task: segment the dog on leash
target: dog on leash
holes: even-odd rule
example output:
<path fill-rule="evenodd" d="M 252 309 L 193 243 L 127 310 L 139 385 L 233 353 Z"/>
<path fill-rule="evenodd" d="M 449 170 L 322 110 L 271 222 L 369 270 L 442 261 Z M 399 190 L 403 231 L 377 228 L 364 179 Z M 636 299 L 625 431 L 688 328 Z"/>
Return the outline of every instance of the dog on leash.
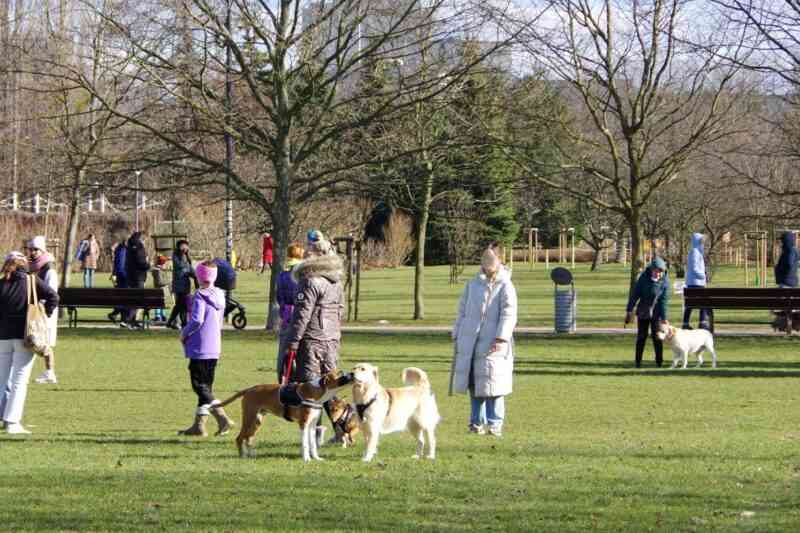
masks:
<path fill-rule="evenodd" d="M 402 370 L 402 379 L 406 386 L 398 388 L 385 388 L 380 385 L 378 377 L 378 367 L 365 363 L 360 363 L 353 368 L 353 398 L 365 437 L 366 445 L 363 461 L 370 462 L 376 454 L 380 435 L 404 430 L 408 430 L 417 440 L 416 458 L 434 459 L 436 446 L 435 429 L 440 420 L 438 408 L 426 373 L 422 369 L 411 367 Z"/>
<path fill-rule="evenodd" d="M 264 414 L 269 413 L 298 423 L 301 431 L 301 455 L 304 461 L 321 460 L 318 454 L 316 431 L 317 422 L 321 416 L 322 404 L 334 397 L 336 391 L 352 383 L 353 379 L 352 374 L 343 375 L 339 372 L 332 372 L 315 381 L 282 386 L 278 384 L 268 384 L 256 385 L 238 392 L 221 403 L 220 408 L 242 397 L 242 419 L 241 428 L 236 441 L 241 458 L 255 458 L 254 437 L 261 425 Z"/>
<path fill-rule="evenodd" d="M 656 335 L 660 340 L 669 344 L 673 352 L 673 359 L 672 368 L 676 368 L 678 364 L 682 361 L 682 368 L 686 370 L 688 363 L 688 358 L 689 354 L 697 354 L 697 367 L 702 366 L 703 362 L 702 352 L 707 351 L 711 353 L 712 359 L 712 367 L 716 369 L 717 363 L 717 357 L 714 345 L 713 335 L 705 329 L 687 330 L 673 327 L 667 320 L 660 324 Z"/>

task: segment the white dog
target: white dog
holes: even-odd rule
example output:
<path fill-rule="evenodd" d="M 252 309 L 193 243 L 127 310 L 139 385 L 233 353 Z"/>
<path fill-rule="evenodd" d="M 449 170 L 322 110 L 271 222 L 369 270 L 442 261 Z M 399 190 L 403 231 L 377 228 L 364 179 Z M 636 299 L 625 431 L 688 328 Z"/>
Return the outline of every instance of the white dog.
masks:
<path fill-rule="evenodd" d="M 682 359 L 682 369 L 687 369 L 689 354 L 697 354 L 698 361 L 697 367 L 702 366 L 703 362 L 702 352 L 707 350 L 712 356 L 712 367 L 716 369 L 717 363 L 717 357 L 715 352 L 713 335 L 705 329 L 690 330 L 680 329 L 672 326 L 666 321 L 661 323 L 657 332 L 657 337 L 661 340 L 666 342 L 670 345 L 673 352 L 673 362 L 671 368 L 675 368 Z"/>
<path fill-rule="evenodd" d="M 353 368 L 353 398 L 364 434 L 366 445 L 363 461 L 370 462 L 376 454 L 380 434 L 408 430 L 417 440 L 416 458 L 423 457 L 427 439 L 427 458 L 435 459 L 435 429 L 440 419 L 438 408 L 426 373 L 421 369 L 412 367 L 403 369 L 402 378 L 407 387 L 385 389 L 378 382 L 378 367 L 365 363 L 360 363 Z"/>

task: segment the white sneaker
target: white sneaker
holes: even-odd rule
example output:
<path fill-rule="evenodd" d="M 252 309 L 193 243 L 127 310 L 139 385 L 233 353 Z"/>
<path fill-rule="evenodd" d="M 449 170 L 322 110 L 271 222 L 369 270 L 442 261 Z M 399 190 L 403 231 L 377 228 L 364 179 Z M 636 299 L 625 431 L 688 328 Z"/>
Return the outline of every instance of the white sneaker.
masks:
<path fill-rule="evenodd" d="M 474 433 L 479 435 L 483 435 L 485 434 L 485 430 L 483 426 L 482 425 L 470 424 L 469 427 L 469 431 L 470 433 Z"/>
<path fill-rule="evenodd" d="M 502 431 L 500 427 L 489 426 L 488 429 L 488 434 L 497 437 L 502 437 Z"/>
<path fill-rule="evenodd" d="M 57 384 L 57 379 L 55 373 L 51 370 L 45 370 L 40 376 L 35 379 L 35 383 L 40 384 Z"/>
<path fill-rule="evenodd" d="M 23 427 L 20 423 L 12 423 L 6 422 L 6 434 L 31 434 L 31 432 Z"/>

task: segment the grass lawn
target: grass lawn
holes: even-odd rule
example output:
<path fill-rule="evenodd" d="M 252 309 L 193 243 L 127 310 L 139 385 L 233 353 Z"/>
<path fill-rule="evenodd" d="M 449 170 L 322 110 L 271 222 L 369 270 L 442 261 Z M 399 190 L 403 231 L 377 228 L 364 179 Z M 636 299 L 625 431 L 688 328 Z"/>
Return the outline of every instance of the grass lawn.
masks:
<path fill-rule="evenodd" d="M 435 462 L 411 460 L 414 443 L 406 433 L 384 436 L 375 463 L 361 464 L 362 438 L 355 449 L 322 449 L 326 462 L 305 465 L 300 459 L 297 427 L 270 416 L 258 437 L 256 460 L 238 460 L 233 435 L 197 440 L 175 436 L 175 431 L 191 423 L 194 399 L 175 335 L 165 331 L 137 332 L 83 329 L 61 332 L 58 349 L 59 386 L 31 385 L 24 421 L 34 433 L 31 437 L 0 436 L 2 463 L 0 478 L 0 531 L 123 531 L 402 530 L 431 531 L 506 530 L 529 531 L 797 531 L 800 527 L 800 347 L 796 338 L 719 337 L 720 368 L 680 371 L 655 369 L 650 354 L 644 370 L 632 369 L 631 337 L 532 336 L 518 338 L 515 391 L 507 401 L 507 422 L 502 439 L 467 434 L 468 400 L 446 395 L 451 348 L 446 336 L 348 334 L 343 343 L 343 367 L 363 360 L 379 365 L 384 385 L 398 385 L 402 367 L 416 365 L 430 372 L 443 418 L 438 433 L 438 458 Z M 260 331 L 226 332 L 216 388 L 219 397 L 255 383 L 273 381 L 275 339 Z M 229 410 L 238 423 L 238 402 Z"/>
<path fill-rule="evenodd" d="M 370 270 L 362 273 L 358 325 L 451 325 L 457 308 L 458 299 L 466 281 L 477 272 L 477 267 L 467 267 L 460 283 L 449 286 L 449 266 L 438 266 L 425 269 L 425 321 L 413 321 L 413 289 L 414 269 L 409 267 L 381 270 Z M 614 264 L 602 265 L 597 272 L 590 272 L 588 265 L 578 264 L 574 272 L 576 288 L 578 292 L 578 327 L 621 327 L 627 300 L 629 268 Z M 546 270 L 540 265 L 533 271 L 526 265 L 517 264 L 513 276 L 519 295 L 519 325 L 529 327 L 553 327 L 553 285 Z M 265 319 L 268 275 L 261 276 L 253 272 L 241 272 L 235 298 L 246 305 L 249 326 L 263 326 Z M 721 329 L 745 329 L 749 331 L 772 331 L 767 325 L 771 318 L 767 311 L 717 311 L 716 318 Z M 743 269 L 722 267 L 715 275 L 714 286 L 743 286 Z M 681 321 L 681 296 L 672 296 L 669 314 L 673 321 Z M 110 311 L 80 310 L 80 316 L 100 318 Z M 105 275 L 96 275 L 98 284 L 110 284 Z M 75 275 L 73 284 L 79 283 L 79 276 Z M 692 321 L 699 319 L 696 311 Z"/>

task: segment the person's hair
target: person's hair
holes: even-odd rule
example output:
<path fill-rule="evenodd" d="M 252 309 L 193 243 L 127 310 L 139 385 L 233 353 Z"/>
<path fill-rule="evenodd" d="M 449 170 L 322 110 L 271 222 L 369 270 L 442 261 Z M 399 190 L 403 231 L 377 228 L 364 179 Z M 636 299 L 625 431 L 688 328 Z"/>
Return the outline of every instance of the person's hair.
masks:
<path fill-rule="evenodd" d="M 302 259 L 304 251 L 303 247 L 298 243 L 294 242 L 289 245 L 287 251 L 287 255 L 289 259 Z"/>
<path fill-rule="evenodd" d="M 188 240 L 182 239 L 179 240 L 175 242 L 175 250 L 176 252 L 180 252 L 181 247 L 185 244 L 188 249 L 189 245 L 189 244 Z"/>
<path fill-rule="evenodd" d="M 216 262 L 212 259 L 205 259 L 201 264 L 209 268 L 218 268 L 218 266 Z"/>
<path fill-rule="evenodd" d="M 14 256 L 5 261 L 2 268 L 2 276 L 7 277 L 18 270 L 27 268 L 28 262 L 24 257 L 20 256 Z"/>
<path fill-rule="evenodd" d="M 91 233 L 89 234 L 88 234 L 86 238 L 89 239 L 95 238 L 93 237 L 95 236 Z"/>

